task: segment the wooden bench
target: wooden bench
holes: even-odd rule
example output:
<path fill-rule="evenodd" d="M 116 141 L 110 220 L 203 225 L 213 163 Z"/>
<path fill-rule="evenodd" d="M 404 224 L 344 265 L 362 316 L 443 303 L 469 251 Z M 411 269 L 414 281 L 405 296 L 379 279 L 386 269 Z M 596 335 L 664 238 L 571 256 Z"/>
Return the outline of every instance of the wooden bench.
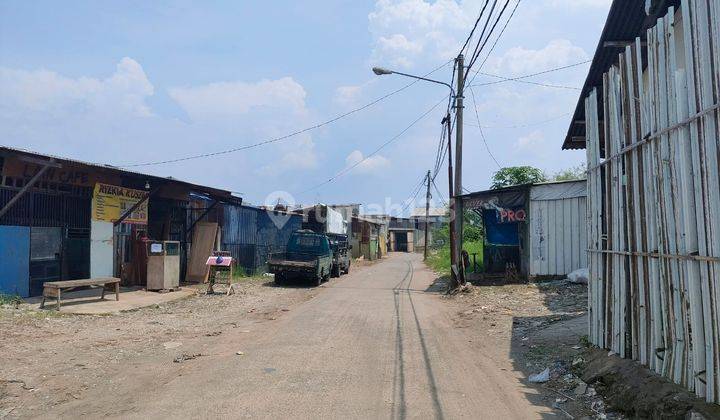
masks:
<path fill-rule="evenodd" d="M 61 303 L 61 297 L 63 292 L 68 292 L 77 288 L 84 287 L 95 287 L 102 286 L 102 291 L 101 300 L 105 300 L 105 293 L 107 289 L 113 290 L 113 285 L 117 301 L 119 301 L 120 278 L 106 277 L 104 278 L 99 278 L 49 282 L 44 282 L 43 299 L 40 308 L 44 308 L 46 298 L 56 298 L 57 300 L 56 310 L 60 311 Z"/>

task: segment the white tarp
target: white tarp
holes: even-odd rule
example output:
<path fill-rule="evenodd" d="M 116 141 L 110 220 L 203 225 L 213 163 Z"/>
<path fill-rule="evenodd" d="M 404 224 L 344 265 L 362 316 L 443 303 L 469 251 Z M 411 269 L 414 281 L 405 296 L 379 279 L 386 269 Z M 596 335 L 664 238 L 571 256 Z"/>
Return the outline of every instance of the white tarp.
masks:
<path fill-rule="evenodd" d="M 347 234 L 347 223 L 344 219 L 341 213 L 329 207 L 326 207 L 327 211 L 326 230 L 327 233 L 338 234 Z"/>

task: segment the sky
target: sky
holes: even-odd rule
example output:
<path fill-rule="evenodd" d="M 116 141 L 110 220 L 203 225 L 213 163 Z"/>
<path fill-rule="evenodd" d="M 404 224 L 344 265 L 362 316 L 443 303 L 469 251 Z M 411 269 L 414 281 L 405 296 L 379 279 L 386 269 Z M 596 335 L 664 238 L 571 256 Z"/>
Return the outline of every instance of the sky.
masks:
<path fill-rule="evenodd" d="M 417 204 L 409 201 L 424 174 L 434 166 L 448 88 L 419 82 L 372 105 L 316 129 L 305 130 L 367 104 L 407 85 L 412 80 L 396 75 L 375 76 L 370 68 L 380 66 L 421 76 L 439 67 L 430 77 L 450 82 L 453 60 L 468 35 L 484 1 L 480 0 L 276 0 L 268 2 L 208 1 L 62 1 L 0 0 L 0 144 L 66 157 L 120 166 L 146 173 L 172 177 L 234 191 L 251 204 L 273 204 L 279 199 L 291 203 L 360 203 L 366 213 L 398 213 L 424 204 L 424 190 L 417 195 Z M 574 107 L 589 63 L 525 80 L 563 87 L 551 87 L 515 82 L 481 85 L 501 79 L 483 74 L 476 75 L 465 98 L 463 185 L 469 191 L 486 190 L 498 166 L 533 165 L 551 174 L 584 162 L 584 151 L 560 151 Z M 510 78 L 591 60 L 610 6 L 610 0 L 523 0 L 495 48 L 487 57 L 481 72 Z M 209 157 L 163 164 L 131 166 L 238 148 L 300 132 L 295 135 L 257 147 Z M 446 166 L 436 175 L 433 205 L 441 205 L 448 195 Z"/>

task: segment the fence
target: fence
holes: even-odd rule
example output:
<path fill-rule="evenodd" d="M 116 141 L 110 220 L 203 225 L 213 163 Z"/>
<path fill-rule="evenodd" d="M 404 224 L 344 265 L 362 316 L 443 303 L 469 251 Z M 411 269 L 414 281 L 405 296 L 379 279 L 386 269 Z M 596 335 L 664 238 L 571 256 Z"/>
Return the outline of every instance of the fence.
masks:
<path fill-rule="evenodd" d="M 605 73 L 602 92 L 592 91 L 585 100 L 588 168 L 588 230 L 590 277 L 589 317 L 591 342 L 625 357 L 635 359 L 677 383 L 687 387 L 709 401 L 719 402 L 720 372 L 720 187 L 718 160 L 720 76 L 720 1 L 715 0 L 682 1 L 679 12 L 670 7 L 668 14 L 647 31 L 647 50 L 639 38 L 619 55 L 619 63 Z M 604 135 L 604 160 L 601 159 L 601 131 Z"/>
<path fill-rule="evenodd" d="M 276 252 L 284 252 L 291 233 L 302 228 L 302 216 L 276 213 L 262 209 L 244 206 L 225 205 L 222 232 L 222 249 L 229 251 L 240 267 L 247 274 L 254 274 L 265 270 L 269 254 Z"/>

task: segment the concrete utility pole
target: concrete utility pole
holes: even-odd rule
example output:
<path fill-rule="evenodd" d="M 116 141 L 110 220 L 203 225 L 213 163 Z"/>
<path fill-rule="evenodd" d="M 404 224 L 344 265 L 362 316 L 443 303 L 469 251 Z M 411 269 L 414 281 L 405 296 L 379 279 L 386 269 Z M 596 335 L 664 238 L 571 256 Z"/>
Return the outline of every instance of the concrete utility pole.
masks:
<path fill-rule="evenodd" d="M 452 120 L 449 112 L 446 117 L 447 131 L 448 133 L 447 138 L 448 160 L 448 186 L 449 222 L 449 244 L 451 265 L 455 263 L 456 259 L 455 256 L 454 211 L 454 202 L 453 198 L 454 196 L 453 181 L 452 144 L 451 137 L 452 127 Z M 451 281 L 453 288 L 457 286 L 458 283 L 454 272 L 451 269 Z"/>
<path fill-rule="evenodd" d="M 464 272 L 464 265 L 462 260 L 463 224 L 463 211 L 461 195 L 462 195 L 462 152 L 463 130 L 463 111 L 464 107 L 463 98 L 463 93 L 465 80 L 464 65 L 464 58 L 461 53 L 457 58 L 457 69 L 458 75 L 457 80 L 456 103 L 456 144 L 454 193 L 455 233 L 455 242 L 453 245 L 455 249 L 455 259 L 454 263 L 457 270 L 457 281 L 460 285 L 465 283 Z"/>
<path fill-rule="evenodd" d="M 424 250 L 424 260 L 427 260 L 428 252 L 428 247 L 429 225 L 429 210 L 431 194 L 430 195 L 431 172 L 432 171 L 428 170 L 426 179 L 427 183 L 426 199 L 425 224 Z"/>

